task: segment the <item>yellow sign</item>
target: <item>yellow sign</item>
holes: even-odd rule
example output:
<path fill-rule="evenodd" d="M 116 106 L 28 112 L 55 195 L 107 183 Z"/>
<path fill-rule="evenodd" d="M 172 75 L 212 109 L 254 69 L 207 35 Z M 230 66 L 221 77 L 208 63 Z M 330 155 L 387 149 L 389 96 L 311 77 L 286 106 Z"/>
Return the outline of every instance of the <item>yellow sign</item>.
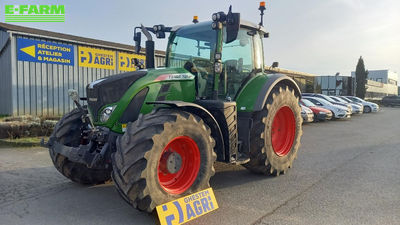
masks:
<path fill-rule="evenodd" d="M 156 207 L 160 222 L 161 225 L 177 225 L 185 223 L 208 213 L 219 208 L 214 194 L 212 188 L 207 189 L 175 200 L 170 202 L 160 205 Z"/>
<path fill-rule="evenodd" d="M 113 51 L 106 50 L 93 48 L 83 47 L 79 46 L 79 56 L 78 54 L 79 62 L 79 66 L 83 67 L 87 67 L 104 69 L 108 69 L 115 70 L 116 66 L 115 67 L 116 59 L 116 53 Z"/>
<path fill-rule="evenodd" d="M 132 54 L 122 52 L 118 52 L 118 59 L 119 59 L 118 63 L 118 67 L 120 71 L 134 71 L 138 69 L 142 69 L 145 68 L 145 57 L 144 55 Z"/>

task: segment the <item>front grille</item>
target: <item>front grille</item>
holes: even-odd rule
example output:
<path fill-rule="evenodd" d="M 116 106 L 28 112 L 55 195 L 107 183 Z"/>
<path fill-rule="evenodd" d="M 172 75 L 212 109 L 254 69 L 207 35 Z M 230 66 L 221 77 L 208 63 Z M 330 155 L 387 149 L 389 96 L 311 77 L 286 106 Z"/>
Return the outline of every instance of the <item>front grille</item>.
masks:
<path fill-rule="evenodd" d="M 105 103 L 102 102 L 100 97 L 100 100 L 99 98 L 98 89 L 94 89 L 90 88 L 87 87 L 87 98 L 88 106 L 93 116 L 93 118 L 96 122 L 98 119 L 98 114 L 100 109 Z"/>
<path fill-rule="evenodd" d="M 96 81 L 91 84 L 88 84 L 86 88 L 87 92 L 88 105 L 93 115 L 94 120 L 98 122 L 98 114 L 100 109 L 105 105 L 114 103 L 118 102 L 125 93 L 134 82 L 147 74 L 147 71 L 134 71 L 111 76 L 101 81 Z"/>

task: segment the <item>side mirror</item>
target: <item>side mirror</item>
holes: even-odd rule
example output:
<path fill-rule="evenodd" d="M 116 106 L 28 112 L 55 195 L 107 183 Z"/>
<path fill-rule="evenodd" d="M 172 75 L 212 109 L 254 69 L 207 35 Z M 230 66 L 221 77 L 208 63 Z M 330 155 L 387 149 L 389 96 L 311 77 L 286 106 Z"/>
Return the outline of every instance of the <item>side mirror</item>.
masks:
<path fill-rule="evenodd" d="M 232 13 L 232 8 L 230 5 L 229 11 L 226 18 L 226 32 L 227 34 L 226 41 L 224 42 L 229 43 L 233 41 L 236 40 L 236 39 L 238 35 L 240 24 L 240 13 Z"/>
<path fill-rule="evenodd" d="M 136 32 L 134 33 L 135 49 L 136 53 L 140 53 L 141 48 L 140 44 L 141 46 L 141 32 Z"/>

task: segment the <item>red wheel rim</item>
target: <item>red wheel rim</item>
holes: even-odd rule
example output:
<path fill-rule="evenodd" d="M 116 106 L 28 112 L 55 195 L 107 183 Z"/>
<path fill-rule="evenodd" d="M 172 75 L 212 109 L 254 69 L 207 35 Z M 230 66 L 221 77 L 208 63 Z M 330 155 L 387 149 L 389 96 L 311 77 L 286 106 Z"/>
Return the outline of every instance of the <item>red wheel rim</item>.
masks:
<path fill-rule="evenodd" d="M 196 179 L 200 168 L 200 152 L 198 147 L 195 141 L 189 137 L 185 136 L 180 136 L 173 139 L 167 144 L 162 153 L 159 160 L 157 170 L 158 176 L 158 180 L 162 188 L 167 192 L 171 194 L 180 194 L 184 192 L 189 188 L 190 188 Z M 171 164 L 171 161 L 176 162 Z M 182 163 L 177 163 L 177 161 Z"/>
<path fill-rule="evenodd" d="M 292 147 L 294 141 L 296 126 L 294 114 L 292 110 L 287 106 L 282 106 L 277 112 L 273 120 L 271 132 L 271 136 L 272 146 L 274 151 L 276 155 L 281 156 L 286 156 L 290 151 Z"/>

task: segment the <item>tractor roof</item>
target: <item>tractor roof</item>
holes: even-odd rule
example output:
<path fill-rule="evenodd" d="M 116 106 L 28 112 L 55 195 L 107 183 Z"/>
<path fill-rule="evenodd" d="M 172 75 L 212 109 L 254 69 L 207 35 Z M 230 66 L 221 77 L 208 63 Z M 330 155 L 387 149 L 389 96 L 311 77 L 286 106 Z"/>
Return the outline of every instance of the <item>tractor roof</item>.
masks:
<path fill-rule="evenodd" d="M 245 28 L 258 30 L 264 33 L 268 33 L 267 32 L 265 28 L 249 21 L 243 20 L 241 18 L 240 25 L 240 26 Z M 192 24 L 181 26 L 176 26 L 172 28 L 172 31 L 176 31 L 179 29 L 192 29 L 201 26 L 210 26 L 211 28 L 212 21 L 204 21 L 206 22 L 201 22 L 196 24 Z"/>

